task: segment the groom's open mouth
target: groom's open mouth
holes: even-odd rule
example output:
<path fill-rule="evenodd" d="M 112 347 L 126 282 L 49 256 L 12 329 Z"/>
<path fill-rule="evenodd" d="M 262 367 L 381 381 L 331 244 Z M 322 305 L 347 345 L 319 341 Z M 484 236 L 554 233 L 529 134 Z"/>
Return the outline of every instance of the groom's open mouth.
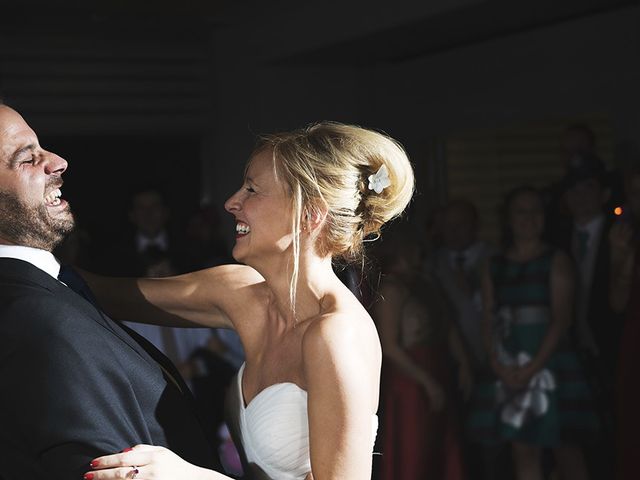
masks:
<path fill-rule="evenodd" d="M 250 233 L 251 230 L 249 225 L 243 222 L 237 220 L 236 225 L 236 238 L 244 237 L 245 236 Z"/>
<path fill-rule="evenodd" d="M 66 206 L 67 202 L 62 198 L 62 193 L 60 188 L 55 188 L 45 195 L 44 199 L 44 203 L 46 207 L 53 209 L 58 209 L 58 208 Z"/>

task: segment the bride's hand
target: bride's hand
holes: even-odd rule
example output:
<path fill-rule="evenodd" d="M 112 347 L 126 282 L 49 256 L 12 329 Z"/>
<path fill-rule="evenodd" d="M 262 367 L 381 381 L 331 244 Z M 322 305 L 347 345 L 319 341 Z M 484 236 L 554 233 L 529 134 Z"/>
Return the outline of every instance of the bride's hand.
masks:
<path fill-rule="evenodd" d="M 190 479 L 200 478 L 203 469 L 190 464 L 171 451 L 163 447 L 144 445 L 138 445 L 121 453 L 96 458 L 91 463 L 93 470 L 84 475 L 85 480 L 108 480 L 125 479 L 148 480 L 173 480 L 177 478 Z"/>

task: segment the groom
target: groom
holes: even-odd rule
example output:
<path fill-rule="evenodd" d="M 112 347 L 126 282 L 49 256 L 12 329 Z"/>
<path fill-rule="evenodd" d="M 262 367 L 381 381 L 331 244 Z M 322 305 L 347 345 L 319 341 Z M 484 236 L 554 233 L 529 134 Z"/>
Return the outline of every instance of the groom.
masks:
<path fill-rule="evenodd" d="M 147 342 L 108 317 L 93 304 L 58 280 L 60 266 L 51 251 L 75 226 L 68 203 L 61 197 L 62 175 L 68 166 L 65 160 L 41 147 L 34 132 L 17 112 L 0 103 L 0 480 L 20 480 L 28 478 L 81 479 L 92 458 L 141 443 L 167 446 L 188 461 L 212 469 L 213 456 L 194 410 L 188 390 L 172 364 Z"/>

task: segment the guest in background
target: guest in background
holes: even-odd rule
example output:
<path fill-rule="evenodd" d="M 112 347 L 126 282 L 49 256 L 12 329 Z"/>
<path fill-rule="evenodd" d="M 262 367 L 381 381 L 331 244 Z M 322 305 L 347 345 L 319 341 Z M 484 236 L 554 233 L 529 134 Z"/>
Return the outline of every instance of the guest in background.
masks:
<path fill-rule="evenodd" d="M 442 287 L 453 310 L 453 319 L 461 332 L 466 346 L 470 353 L 471 365 L 476 373 L 483 372 L 488 367 L 481 332 L 481 318 L 480 267 L 493 250 L 489 245 L 477 238 L 479 218 L 477 210 L 473 203 L 466 199 L 457 199 L 449 202 L 443 212 L 441 224 L 442 247 L 435 251 L 433 255 L 427 257 L 427 272 L 435 277 Z"/>
<path fill-rule="evenodd" d="M 586 162 L 598 157 L 598 145 L 596 133 L 588 124 L 578 123 L 568 126 L 562 133 L 560 144 L 559 160 L 562 170 L 562 177 L 551 185 L 544 193 L 546 206 L 547 225 L 552 236 L 551 238 L 555 238 L 555 232 L 562 231 L 565 225 L 571 223 L 571 213 L 567 204 L 565 195 L 566 187 L 565 180 L 567 175 Z M 622 203 L 624 197 L 623 193 L 622 178 L 617 170 L 606 170 L 603 165 L 603 178 L 609 186 L 609 193 L 606 205 L 606 210 L 611 210 Z"/>
<path fill-rule="evenodd" d="M 170 213 L 166 203 L 165 195 L 159 187 L 142 185 L 133 190 L 130 199 L 130 207 L 128 215 L 132 230 L 120 238 L 114 238 L 112 244 L 105 247 L 101 272 L 113 276 L 147 276 L 148 261 L 145 257 L 150 250 L 150 256 L 163 255 L 170 259 L 173 270 L 177 273 L 183 273 L 186 269 L 184 241 L 180 236 L 173 233 L 169 225 Z"/>
<path fill-rule="evenodd" d="M 585 366 L 604 428 L 592 455 L 588 455 L 591 470 L 597 478 L 603 478 L 610 474 L 615 459 L 614 439 L 615 375 L 617 364 L 622 326 L 622 315 L 613 310 L 609 293 L 611 288 L 611 251 L 608 238 L 614 219 L 607 207 L 610 195 L 607 173 L 603 163 L 597 156 L 584 156 L 576 157 L 576 162 L 563 179 L 563 190 L 571 220 L 562 233 L 557 244 L 571 254 L 577 267 L 576 320 L 573 331 L 582 361 Z"/>
<path fill-rule="evenodd" d="M 585 460 L 579 445 L 587 438 L 595 436 L 598 424 L 581 366 L 569 340 L 568 331 L 572 320 L 575 283 L 573 264 L 567 255 L 543 242 L 544 212 L 542 195 L 536 189 L 524 187 L 512 191 L 506 198 L 504 210 L 504 251 L 488 262 L 483 274 L 484 336 L 490 363 L 499 381 L 484 386 L 486 396 L 493 399 L 497 407 L 492 411 L 478 412 L 476 427 L 484 427 L 486 433 L 492 429 L 497 440 L 511 442 L 516 479 L 544 479 L 542 464 L 542 448 L 552 448 L 560 480 L 588 478 Z"/>
<path fill-rule="evenodd" d="M 168 277 L 182 272 L 183 253 L 182 242 L 170 232 L 169 223 L 170 214 L 162 191 L 158 186 L 142 185 L 133 190 L 130 209 L 128 215 L 133 228 L 132 232 L 118 241 L 106 256 L 109 264 L 103 268 L 112 275 L 157 278 Z M 194 329 L 172 328 L 140 323 L 124 322 L 132 329 L 147 339 L 172 360 L 189 386 L 193 389 L 192 379 L 200 373 L 191 360 L 192 354 L 207 343 L 211 335 L 211 329 Z"/>
<path fill-rule="evenodd" d="M 626 313 L 621 340 L 618 368 L 616 400 L 617 428 L 617 478 L 620 480 L 632 478 L 637 474 L 637 464 L 640 453 L 638 438 L 640 430 L 640 385 L 637 378 L 637 368 L 640 363 L 640 187 L 640 161 L 625 171 L 625 183 L 626 201 L 622 214 L 611 229 L 610 236 L 611 258 L 611 287 L 610 294 L 612 307 L 619 313 Z"/>
<path fill-rule="evenodd" d="M 604 209 L 610 193 L 606 183 L 604 164 L 595 156 L 580 156 L 575 166 L 568 171 L 562 182 L 564 195 L 570 215 L 569 222 L 564 224 L 562 229 L 555 232 L 556 243 L 571 255 L 576 263 L 578 276 L 577 295 L 577 321 L 575 328 L 579 347 L 593 355 L 602 355 L 597 344 L 598 333 L 610 327 L 605 323 L 609 315 L 601 315 L 609 310 L 609 247 L 606 241 L 613 219 Z M 589 300 L 593 298 L 597 299 L 596 315 L 589 314 L 593 306 Z M 606 350 L 611 351 L 612 342 L 608 342 Z"/>
<path fill-rule="evenodd" d="M 439 240 L 440 245 L 433 254 L 426 256 L 425 269 L 428 275 L 432 275 L 443 289 L 454 322 L 461 333 L 475 379 L 481 383 L 494 381 L 493 373 L 488 364 L 482 337 L 482 310 L 480 284 L 480 275 L 481 267 L 494 250 L 490 245 L 478 239 L 479 215 L 475 205 L 465 198 L 452 199 L 434 218 L 433 228 L 426 228 L 431 234 L 428 243 L 435 244 Z M 495 479 L 498 471 L 508 469 L 505 465 L 508 454 L 503 448 L 480 445 L 472 439 L 466 428 L 463 435 L 465 442 L 465 457 L 470 468 L 478 479 Z M 474 403 L 457 400 L 463 418 L 468 418 Z"/>
<path fill-rule="evenodd" d="M 380 292 L 381 299 L 373 306 L 373 316 L 380 332 L 384 358 L 383 404 L 384 408 L 381 478 L 385 480 L 398 479 L 409 480 L 438 479 L 455 480 L 465 478 L 463 462 L 458 436 L 456 404 L 452 401 L 452 372 L 448 357 L 453 356 L 458 364 L 459 386 L 468 396 L 471 386 L 469 362 L 456 328 L 452 323 L 440 290 L 433 282 L 420 278 L 421 251 L 415 236 L 406 229 L 387 232 L 376 250 L 382 273 Z"/>
<path fill-rule="evenodd" d="M 605 208 L 610 196 L 604 164 L 596 157 L 583 156 L 567 174 L 563 180 L 564 192 L 572 223 L 563 233 L 560 243 L 572 256 L 576 263 L 578 270 L 577 320 L 576 329 L 579 346 L 593 355 L 598 357 L 604 369 L 609 372 L 614 370 L 620 328 L 619 319 L 612 311 L 608 295 L 609 289 L 611 257 L 607 239 L 614 219 L 610 212 Z"/>

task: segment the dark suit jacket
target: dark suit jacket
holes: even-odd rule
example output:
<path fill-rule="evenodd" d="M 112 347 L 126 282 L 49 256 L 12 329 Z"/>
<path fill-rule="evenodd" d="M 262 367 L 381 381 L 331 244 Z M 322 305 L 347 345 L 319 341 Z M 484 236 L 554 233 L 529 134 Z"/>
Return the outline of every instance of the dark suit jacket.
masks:
<path fill-rule="evenodd" d="M 613 218 L 607 217 L 602 230 L 595 262 L 591 287 L 588 293 L 589 303 L 587 313 L 587 321 L 592 330 L 601 355 L 600 361 L 602 369 L 610 376 L 615 370 L 618 354 L 622 321 L 621 315 L 615 313 L 610 306 L 609 294 L 610 276 L 610 247 L 608 237 L 613 222 Z M 566 228 L 559 240 L 559 245 L 571 255 L 571 243 L 573 236 L 573 228 Z"/>
<path fill-rule="evenodd" d="M 187 460 L 201 466 L 212 468 L 214 458 L 194 410 L 188 390 L 173 366 L 164 356 L 138 335 L 137 342 L 124 327 L 110 319 L 89 302 L 44 272 L 26 262 L 0 257 L 0 480 L 20 480 L 37 477 L 70 480 L 81 479 L 92 458 L 121 450 L 141 442 L 168 447 Z"/>

